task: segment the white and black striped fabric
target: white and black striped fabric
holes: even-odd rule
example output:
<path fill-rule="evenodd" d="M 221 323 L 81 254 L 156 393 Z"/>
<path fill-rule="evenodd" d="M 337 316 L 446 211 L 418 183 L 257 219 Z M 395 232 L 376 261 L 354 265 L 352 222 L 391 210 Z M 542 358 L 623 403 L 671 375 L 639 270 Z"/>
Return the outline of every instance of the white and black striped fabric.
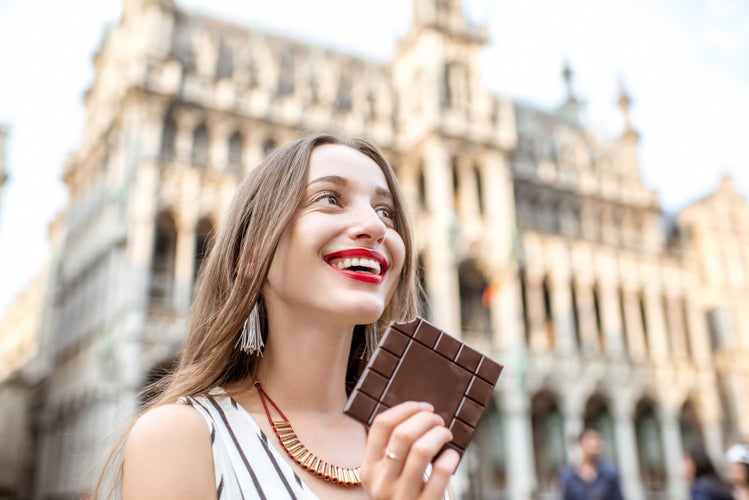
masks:
<path fill-rule="evenodd" d="M 267 499 L 272 500 L 279 499 L 310 500 L 318 498 L 303 482 L 281 455 L 268 441 L 266 436 L 251 415 L 239 405 L 222 390 L 215 390 L 207 396 L 180 398 L 179 403 L 192 405 L 204 416 L 210 429 L 218 499 Z"/>
<path fill-rule="evenodd" d="M 207 421 L 210 431 L 214 463 L 217 498 L 230 500 L 269 499 L 314 500 L 318 498 L 300 478 L 281 454 L 269 441 L 252 416 L 221 389 L 214 389 L 208 396 L 182 397 L 177 401 L 182 404 L 189 404 L 198 410 Z M 446 492 L 443 499 L 448 500 L 453 498 L 450 492 Z M 424 479 L 428 478 L 429 467 Z"/>

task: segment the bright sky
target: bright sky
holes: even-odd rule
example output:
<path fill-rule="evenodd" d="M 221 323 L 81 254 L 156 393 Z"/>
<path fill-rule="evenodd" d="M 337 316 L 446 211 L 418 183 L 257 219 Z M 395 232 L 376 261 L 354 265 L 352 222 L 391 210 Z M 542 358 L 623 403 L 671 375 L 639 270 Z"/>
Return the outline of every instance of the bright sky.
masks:
<path fill-rule="evenodd" d="M 616 101 L 620 81 L 624 82 L 633 100 L 632 120 L 642 137 L 640 156 L 645 183 L 660 193 L 664 208 L 671 213 L 711 191 L 724 173 L 732 175 L 739 191 L 749 198 L 749 3 L 744 0 L 565 0 L 464 0 L 473 21 L 486 21 L 491 39 L 484 52 L 484 76 L 490 89 L 513 98 L 551 109 L 562 101 L 565 92 L 560 75 L 565 57 L 574 69 L 574 87 L 579 98 L 586 100 L 589 125 L 617 132 L 622 124 Z M 82 94 L 92 81 L 91 58 L 107 25 L 117 21 L 123 0 L 0 0 L 0 122 L 10 127 L 6 161 L 10 176 L 0 200 L 0 316 L 8 303 L 40 269 L 49 252 L 46 229 L 54 213 L 63 207 L 67 196 L 59 177 L 65 157 L 78 146 L 83 122 Z M 384 60 L 391 54 L 396 39 L 405 32 L 412 16 L 410 0 L 353 1 L 349 0 L 246 0 L 183 0 L 178 4 L 245 23 Z"/>

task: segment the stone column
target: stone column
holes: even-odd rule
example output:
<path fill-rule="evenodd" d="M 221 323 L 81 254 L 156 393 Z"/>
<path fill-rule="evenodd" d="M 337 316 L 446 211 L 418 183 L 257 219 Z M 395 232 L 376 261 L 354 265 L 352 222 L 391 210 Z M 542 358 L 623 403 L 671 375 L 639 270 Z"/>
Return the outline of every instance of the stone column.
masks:
<path fill-rule="evenodd" d="M 678 297 L 671 295 L 666 295 L 666 302 L 668 309 L 669 324 L 671 331 L 669 332 L 673 351 L 673 358 L 682 360 L 687 358 L 686 334 L 683 319 L 681 307 L 681 302 Z"/>
<path fill-rule="evenodd" d="M 183 312 L 187 312 L 190 306 L 192 299 L 192 290 L 195 258 L 197 214 L 196 210 L 187 207 L 183 205 L 178 221 L 175 262 L 175 289 L 174 304 L 177 311 Z"/>
<path fill-rule="evenodd" d="M 556 350 L 560 353 L 566 355 L 571 355 L 575 352 L 576 346 L 576 341 L 574 337 L 574 314 L 569 282 L 569 276 L 556 274 L 551 275 L 551 288 L 552 310 L 557 338 Z"/>
<path fill-rule="evenodd" d="M 647 288 L 645 292 L 646 323 L 648 332 L 647 336 L 652 359 L 656 361 L 665 361 L 669 356 L 664 317 L 664 313 L 658 291 L 652 288 Z"/>
<path fill-rule="evenodd" d="M 581 354 L 590 356 L 599 352 L 595 314 L 592 287 L 591 283 L 581 280 L 575 280 L 575 287 L 578 306 L 578 316 L 580 323 L 580 333 L 582 345 L 580 347 Z"/>
<path fill-rule="evenodd" d="M 625 321 L 627 326 L 627 338 L 630 355 L 633 360 L 642 362 L 648 359 L 648 347 L 645 339 L 638 295 L 633 291 L 628 289 L 624 289 L 625 316 L 626 315 Z"/>
<path fill-rule="evenodd" d="M 175 119 L 177 127 L 177 131 L 175 141 L 175 159 L 180 162 L 190 164 L 193 142 L 193 133 L 200 121 L 200 115 L 195 112 L 185 110 L 181 110 L 175 114 Z"/>
<path fill-rule="evenodd" d="M 688 492 L 683 476 L 682 466 L 683 452 L 677 411 L 666 404 L 661 404 L 660 419 L 663 435 L 664 452 L 666 467 L 668 475 L 667 487 L 671 498 L 686 498 Z"/>
<path fill-rule="evenodd" d="M 425 169 L 426 199 L 427 207 L 432 216 L 433 226 L 428 236 L 430 252 L 426 255 L 427 283 L 435 323 L 442 325 L 446 331 L 460 332 L 460 317 L 457 274 L 450 233 L 454 230 L 455 218 L 452 205 L 452 192 L 450 168 L 450 159 L 444 145 L 435 139 L 426 141 L 424 153 Z"/>
<path fill-rule="evenodd" d="M 613 284 L 606 282 L 600 282 L 600 305 L 604 344 L 606 354 L 612 359 L 621 359 L 624 349 L 624 345 L 622 322 L 617 291 Z"/>
<path fill-rule="evenodd" d="M 209 168 L 217 171 L 226 172 L 228 165 L 229 134 L 234 131 L 230 128 L 231 124 L 224 120 L 220 119 L 213 119 L 207 123 L 209 139 Z"/>
<path fill-rule="evenodd" d="M 624 497 L 628 499 L 638 499 L 643 498 L 644 494 L 639 468 L 637 445 L 637 440 L 633 420 L 633 407 L 630 400 L 614 399 L 614 417 L 616 433 L 618 460 L 618 465 Z"/>
<path fill-rule="evenodd" d="M 543 291 L 543 285 L 542 276 L 530 273 L 526 273 L 526 302 L 528 319 L 529 335 L 529 347 L 532 352 L 544 352 L 550 347 L 547 336 Z"/>
<path fill-rule="evenodd" d="M 529 498 L 536 485 L 534 456 L 529 401 L 528 397 L 523 388 L 519 387 L 517 383 L 513 383 L 511 388 L 504 395 L 505 399 L 506 437 L 507 448 L 512 454 L 512 459 L 507 462 L 508 491 L 510 500 L 525 500 Z"/>
<path fill-rule="evenodd" d="M 567 453 L 566 458 L 568 463 L 572 463 L 575 458 L 573 453 L 578 443 L 578 437 L 584 426 L 583 411 L 584 402 L 582 399 L 583 395 L 577 390 L 572 393 L 564 396 L 562 402 L 563 408 L 565 448 Z"/>
<path fill-rule="evenodd" d="M 692 347 L 691 351 L 696 362 L 699 366 L 706 367 L 711 367 L 713 363 L 711 344 L 706 319 L 705 312 L 701 304 L 695 296 L 691 295 L 686 298 L 687 317 L 686 319 L 690 336 L 689 340 Z"/>

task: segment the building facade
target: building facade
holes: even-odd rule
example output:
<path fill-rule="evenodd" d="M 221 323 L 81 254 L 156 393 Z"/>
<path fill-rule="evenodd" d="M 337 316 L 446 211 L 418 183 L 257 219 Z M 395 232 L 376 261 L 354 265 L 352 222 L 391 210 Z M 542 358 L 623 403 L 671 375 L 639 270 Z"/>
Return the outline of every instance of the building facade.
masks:
<path fill-rule="evenodd" d="M 173 363 L 182 341 L 196 273 L 238 182 L 269 150 L 312 129 L 334 127 L 350 135 L 365 135 L 385 150 L 401 181 L 415 217 L 420 274 L 425 290 L 425 316 L 506 365 L 489 412 L 455 482 L 464 498 L 514 498 L 553 495 L 558 468 L 573 457 L 572 438 L 586 422 L 598 424 L 604 432 L 609 457 L 620 469 L 628 498 L 681 498 L 686 491 L 680 469 L 683 444 L 701 439 L 718 458 L 730 436 L 749 433 L 745 415 L 747 375 L 739 360 L 747 349 L 747 282 L 740 288 L 695 270 L 722 258 L 723 246 L 711 244 L 713 218 L 696 208 L 682 219 L 689 237 L 667 233 L 657 195 L 643 184 L 637 159 L 638 135 L 629 122 L 629 99 L 623 91 L 620 102 L 625 124 L 620 137 L 597 139 L 580 122 L 569 70 L 564 71 L 570 94 L 557 111 L 537 110 L 488 91 L 478 57 L 487 40 L 487 30 L 466 21 L 460 0 L 413 0 L 413 22 L 387 62 L 375 61 L 185 11 L 169 0 L 125 0 L 121 22 L 107 35 L 94 59 L 95 79 L 86 96 L 87 117 L 81 144 L 63 168 L 70 199 L 61 219 L 53 257 L 40 344 L 45 371 L 34 392 L 34 498 L 73 498 L 92 488 L 103 452 L 139 407 L 138 392 Z M 717 327 L 725 344 L 711 343 L 711 331 Z M 747 266 L 747 256 L 739 243 L 732 250 Z"/>

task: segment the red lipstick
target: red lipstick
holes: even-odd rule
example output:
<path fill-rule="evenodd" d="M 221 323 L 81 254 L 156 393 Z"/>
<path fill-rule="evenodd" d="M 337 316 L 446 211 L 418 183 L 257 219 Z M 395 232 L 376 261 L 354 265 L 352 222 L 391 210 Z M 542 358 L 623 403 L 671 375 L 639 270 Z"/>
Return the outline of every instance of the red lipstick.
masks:
<path fill-rule="evenodd" d="M 388 268 L 387 260 L 383 255 L 375 251 L 363 248 L 351 248 L 330 253 L 324 256 L 324 260 L 337 272 L 348 278 L 368 283 L 377 284 L 382 282 Z M 376 261 L 380 268 L 379 273 L 375 274 L 339 268 L 335 264 L 334 262 L 342 259 L 368 259 Z"/>

